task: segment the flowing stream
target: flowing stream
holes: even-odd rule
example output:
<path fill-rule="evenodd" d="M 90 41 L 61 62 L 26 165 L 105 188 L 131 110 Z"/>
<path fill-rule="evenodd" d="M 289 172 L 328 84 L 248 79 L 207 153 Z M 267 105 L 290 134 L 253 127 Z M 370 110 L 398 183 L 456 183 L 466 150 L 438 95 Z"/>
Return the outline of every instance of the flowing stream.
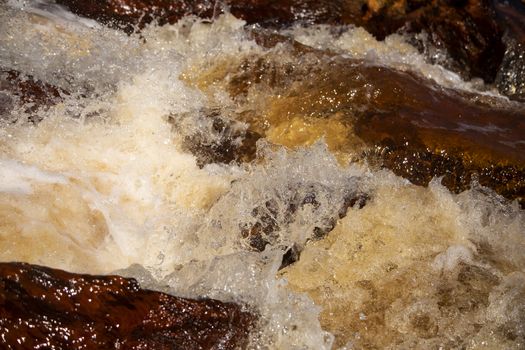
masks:
<path fill-rule="evenodd" d="M 373 348 L 478 349 L 524 349 L 525 343 L 525 214 L 516 202 L 507 201 L 479 184 L 457 195 L 447 190 L 436 177 L 428 187 L 417 186 L 358 157 L 364 146 L 352 130 L 352 124 L 340 118 L 303 119 L 285 109 L 298 102 L 280 95 L 282 90 L 254 74 L 235 86 L 238 68 L 261 57 L 274 64 L 264 65 L 260 74 L 291 68 L 290 79 L 301 75 L 301 66 L 322 66 L 323 62 L 306 62 L 309 58 L 299 58 L 283 43 L 270 48 L 259 46 L 241 21 L 225 13 L 211 22 L 188 17 L 173 25 L 151 25 L 132 35 L 53 9 L 30 10 L 7 4 L 0 5 L 0 64 L 6 68 L 17 70 L 65 90 L 58 104 L 36 110 L 17 105 L 2 112 L 0 134 L 0 260 L 22 261 L 71 271 L 96 274 L 116 273 L 137 278 L 142 286 L 186 297 L 208 297 L 237 302 L 260 315 L 258 326 L 251 334 L 250 349 L 369 349 Z M 512 104 L 479 81 L 465 82 L 456 74 L 429 62 L 399 34 L 378 42 L 362 28 L 309 27 L 294 27 L 281 33 L 315 49 L 335 52 L 338 56 L 421 75 L 444 87 L 478 93 L 503 105 Z M 252 155 L 244 155 L 241 146 L 252 130 L 260 135 Z M 215 160 L 225 142 L 227 151 L 241 148 L 235 162 Z M 364 86 L 371 98 L 381 93 L 381 86 Z M 301 252 L 292 264 L 283 264 L 283 255 Z M 319 103 L 339 103 L 329 97 Z M 348 197 L 359 198 L 348 205 Z"/>

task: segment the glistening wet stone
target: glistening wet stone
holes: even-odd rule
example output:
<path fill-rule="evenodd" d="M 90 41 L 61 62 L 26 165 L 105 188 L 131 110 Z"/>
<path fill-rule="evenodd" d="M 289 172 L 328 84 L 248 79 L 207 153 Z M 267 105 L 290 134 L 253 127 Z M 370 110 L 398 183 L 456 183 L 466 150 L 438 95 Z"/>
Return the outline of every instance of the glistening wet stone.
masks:
<path fill-rule="evenodd" d="M 456 193 L 463 191 L 475 180 L 509 199 L 517 199 L 523 203 L 525 192 L 525 107 L 517 103 L 504 103 L 496 98 L 444 88 L 431 81 L 415 74 L 369 64 L 365 62 L 335 56 L 322 51 L 304 50 L 289 45 L 290 60 L 300 60 L 300 65 L 281 63 L 270 52 L 247 63 L 243 60 L 229 77 L 229 90 L 232 96 L 243 102 L 248 91 L 245 87 L 253 84 L 264 87 L 257 90 L 266 91 L 266 105 L 259 111 L 254 113 L 253 128 L 274 142 L 294 147 L 305 144 L 305 137 L 316 138 L 322 134 L 333 151 L 344 152 L 356 149 L 354 137 L 364 142 L 363 157 L 372 162 L 388 168 L 418 185 L 427 185 L 433 177 L 443 177 L 443 184 Z M 300 125 L 302 129 L 288 127 L 292 123 Z M 308 134 L 296 136 L 303 128 Z"/>
<path fill-rule="evenodd" d="M 43 348 L 80 349 L 234 349 L 244 346 L 255 319 L 250 313 L 243 311 L 239 305 L 212 300 L 195 300 L 179 298 L 162 293 L 141 289 L 136 280 L 115 276 L 96 276 L 76 274 L 50 268 L 22 263 L 0 263 L 0 336 L 6 349 L 32 349 Z"/>

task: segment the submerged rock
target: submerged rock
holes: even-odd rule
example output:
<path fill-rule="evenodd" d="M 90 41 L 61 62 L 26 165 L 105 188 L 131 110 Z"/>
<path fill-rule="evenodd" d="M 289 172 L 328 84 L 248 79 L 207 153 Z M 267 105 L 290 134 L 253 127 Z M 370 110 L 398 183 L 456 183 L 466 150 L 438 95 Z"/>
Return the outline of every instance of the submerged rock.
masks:
<path fill-rule="evenodd" d="M 242 225 L 241 230 L 241 235 L 251 249 L 261 252 L 265 250 L 267 244 L 275 245 L 278 241 L 280 231 L 286 229 L 278 224 L 279 211 L 279 206 L 275 200 L 268 200 L 264 204 L 253 209 L 251 213 L 252 223 Z M 342 199 L 340 207 L 333 211 L 332 215 L 321 216 L 318 220 L 317 224 L 313 227 L 310 237 L 314 239 L 320 239 L 333 230 L 338 220 L 345 217 L 348 209 L 355 206 L 360 209 L 364 207 L 370 198 L 367 194 L 349 191 Z M 286 204 L 284 226 L 288 226 L 294 223 L 298 211 L 303 209 L 307 206 L 311 206 L 312 210 L 315 212 L 322 206 L 317 197 L 322 197 L 324 194 L 318 186 L 309 186 L 304 196 L 298 189 L 294 189 L 294 195 L 286 199 Z M 283 265 L 288 265 L 294 262 L 294 256 L 298 257 L 302 246 L 296 245 L 286 250 L 289 253 L 283 257 Z"/>
<path fill-rule="evenodd" d="M 180 116 L 172 115 L 167 119 L 172 125 L 174 130 L 184 135 L 182 144 L 182 148 L 195 156 L 199 167 L 212 163 L 223 163 L 223 164 L 248 162 L 254 160 L 256 156 L 256 143 L 260 138 L 259 134 L 247 129 L 247 125 L 234 120 L 222 115 L 220 110 L 202 110 L 197 118 L 199 127 L 195 128 L 188 127 L 184 115 Z M 196 123 L 194 119 L 190 119 L 192 124 Z"/>
<path fill-rule="evenodd" d="M 105 349 L 115 348 L 126 349 L 232 349 L 246 345 L 247 337 L 255 318 L 235 304 L 209 300 L 193 300 L 180 298 L 157 292 L 141 289 L 135 280 L 116 276 L 95 276 L 75 274 L 49 268 L 21 263 L 0 263 L 0 332 L 3 344 L 10 349 L 62 348 Z"/>
<path fill-rule="evenodd" d="M 38 122 L 42 119 L 35 112 L 42 107 L 48 107 L 56 103 L 61 100 L 61 94 L 68 94 L 63 90 L 54 86 L 33 78 L 17 71 L 0 68 L 0 115 L 5 114 L 17 106 L 24 107 L 25 112 L 30 114 L 29 121 Z"/>
<path fill-rule="evenodd" d="M 276 52 L 240 59 L 237 64 L 216 64 L 219 74 L 203 73 L 223 81 L 232 97 L 252 112 L 238 117 L 251 124 L 252 129 L 272 142 L 291 147 L 309 145 L 322 136 L 332 151 L 342 154 L 355 154 L 354 158 L 364 158 L 371 162 L 388 168 L 418 185 L 427 185 L 433 177 L 443 177 L 443 184 L 455 192 L 463 191 L 475 180 L 508 198 L 523 201 L 525 197 L 525 107 L 517 103 L 508 103 L 498 98 L 445 88 L 432 81 L 413 74 L 337 56 L 331 53 L 272 39 L 268 42 L 282 42 Z M 216 84 L 216 80 L 201 83 L 200 87 L 204 89 Z"/>

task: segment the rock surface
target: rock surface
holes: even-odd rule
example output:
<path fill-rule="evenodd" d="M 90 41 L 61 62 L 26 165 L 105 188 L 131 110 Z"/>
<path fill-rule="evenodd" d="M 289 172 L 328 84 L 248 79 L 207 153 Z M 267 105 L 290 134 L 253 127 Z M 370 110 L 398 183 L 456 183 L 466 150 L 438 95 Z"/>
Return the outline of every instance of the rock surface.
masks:
<path fill-rule="evenodd" d="M 497 1 L 496 8 L 500 25 L 504 26 L 507 30 L 503 38 L 506 45 L 506 51 L 500 69 L 496 78 L 496 83 L 500 92 L 512 99 L 525 102 L 525 2 L 513 1 Z"/>
<path fill-rule="evenodd" d="M 60 100 L 62 94 L 68 93 L 54 86 L 25 75 L 17 71 L 0 68 L 0 115 L 4 114 L 17 106 L 25 106 L 25 112 L 32 115 L 28 118 L 33 122 L 37 122 L 41 119 L 34 113 L 41 107 L 51 106 Z"/>
<path fill-rule="evenodd" d="M 84 349 L 232 349 L 244 346 L 254 317 L 235 304 L 209 300 L 193 300 L 180 298 L 157 292 L 141 289 L 135 280 L 116 276 L 95 276 L 75 274 L 49 268 L 21 263 L 0 263 L 0 336 L 5 347 L 9 349 L 35 349 L 39 348 Z"/>
<path fill-rule="evenodd" d="M 207 164 L 214 163 L 225 163 L 223 164 L 248 162 L 254 160 L 256 156 L 256 142 L 260 139 L 260 135 L 247 129 L 244 124 L 222 116 L 223 111 L 217 110 L 201 110 L 198 117 L 201 128 L 180 127 L 185 123 L 185 116 L 170 116 L 168 119 L 172 125 L 174 130 L 185 135 L 181 146 L 184 150 L 190 152 L 196 157 L 198 166 L 202 167 Z"/>
<path fill-rule="evenodd" d="M 494 81 L 501 66 L 506 47 L 503 41 L 503 35 L 506 29 L 514 25 L 506 19 L 498 21 L 493 1 L 485 0 L 455 1 L 441 0 L 437 1 L 423 0 L 402 1 L 398 0 L 319 1 L 305 0 L 252 0 L 248 1 L 228 0 L 218 2 L 209 0 L 187 1 L 148 0 L 136 1 L 120 0 L 116 1 L 100 0 L 81 1 L 77 0 L 58 0 L 58 3 L 65 6 L 75 13 L 130 32 L 134 31 L 135 26 L 142 27 L 155 19 L 159 24 L 174 23 L 184 16 L 191 15 L 210 19 L 223 12 L 226 7 L 234 16 L 245 20 L 249 24 L 255 23 L 268 27 L 281 27 L 291 25 L 295 23 L 343 25 L 351 24 L 363 27 L 380 39 L 399 30 L 415 33 L 425 32 L 429 34 L 428 41 L 436 48 L 445 52 L 453 60 L 440 62 L 459 72 L 466 78 L 479 77 L 490 83 Z"/>
<path fill-rule="evenodd" d="M 516 198 L 522 202 L 525 197 L 525 107 L 517 103 L 507 103 L 496 98 L 444 88 L 415 74 L 377 66 L 284 42 L 278 53 L 242 59 L 238 65 L 217 65 L 222 74 L 204 74 L 219 79 L 228 76 L 226 89 L 241 104 L 247 101 L 259 101 L 243 109 L 254 108 L 250 116 L 243 116 L 255 132 L 278 144 L 293 147 L 308 145 L 323 136 L 332 151 L 346 153 L 362 149 L 364 158 L 388 168 L 418 185 L 427 185 L 433 177 L 443 177 L 443 184 L 453 191 L 460 192 L 468 188 L 474 179 L 510 199 Z M 210 81 L 200 86 L 215 83 Z"/>

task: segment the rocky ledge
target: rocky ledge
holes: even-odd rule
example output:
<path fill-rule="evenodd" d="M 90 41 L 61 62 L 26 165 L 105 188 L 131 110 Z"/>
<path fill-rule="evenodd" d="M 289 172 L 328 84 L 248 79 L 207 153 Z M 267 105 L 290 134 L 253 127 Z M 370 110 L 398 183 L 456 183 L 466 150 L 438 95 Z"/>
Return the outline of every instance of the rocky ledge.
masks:
<path fill-rule="evenodd" d="M 239 305 L 206 299 L 194 300 L 180 298 L 158 292 L 141 289 L 136 280 L 115 276 L 96 276 L 76 274 L 50 268 L 22 263 L 0 263 L 0 334 L 4 349 L 38 349 L 42 348 L 57 349 L 232 349 L 245 346 L 249 331 L 255 320 L 254 316 L 242 310 Z"/>

